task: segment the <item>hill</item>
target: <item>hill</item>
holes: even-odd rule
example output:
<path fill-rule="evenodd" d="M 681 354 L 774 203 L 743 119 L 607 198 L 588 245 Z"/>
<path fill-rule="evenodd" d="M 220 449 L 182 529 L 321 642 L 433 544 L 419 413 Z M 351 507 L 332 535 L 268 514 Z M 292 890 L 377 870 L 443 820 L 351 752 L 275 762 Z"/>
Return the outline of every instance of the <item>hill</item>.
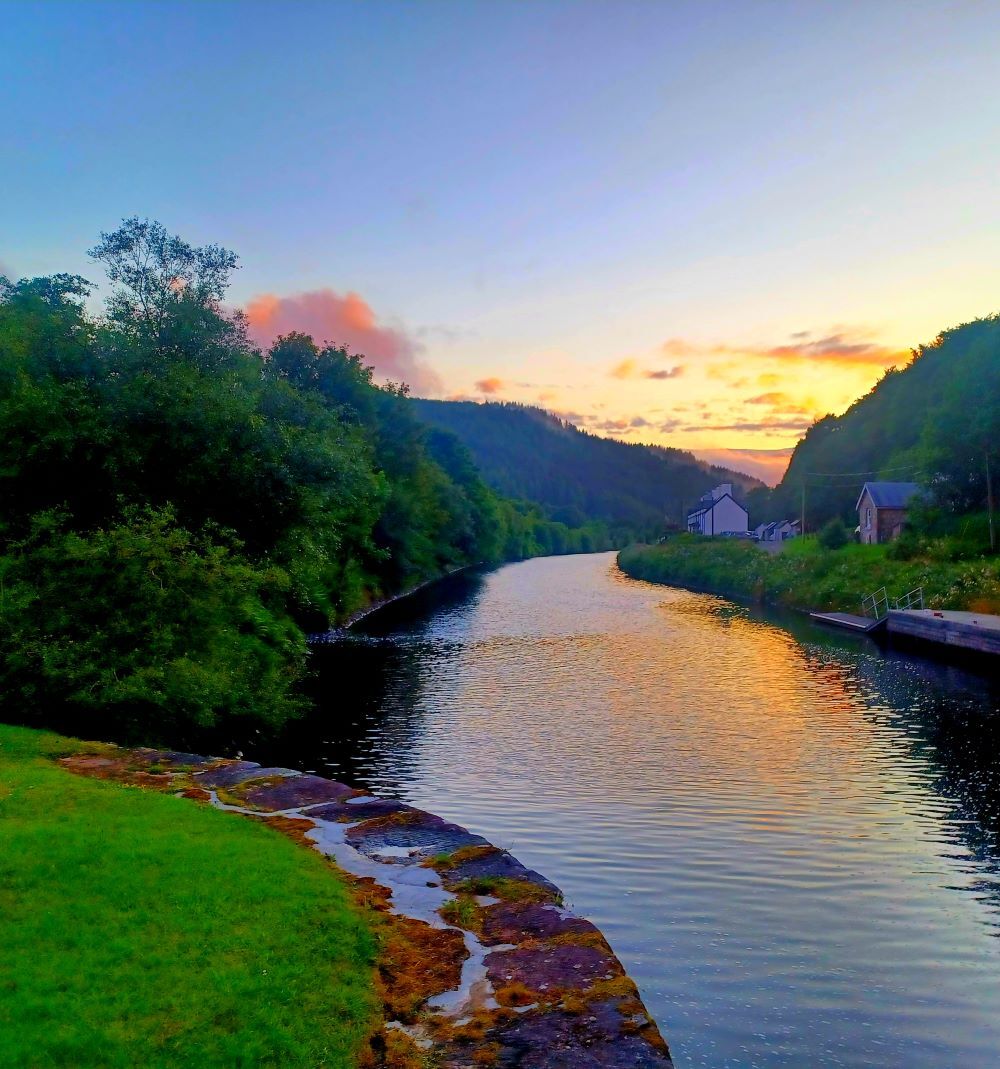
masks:
<path fill-rule="evenodd" d="M 599 520 L 636 536 L 661 531 L 665 519 L 683 524 L 687 509 L 713 484 L 731 481 L 738 496 L 762 484 L 753 477 L 702 462 L 688 452 L 601 438 L 584 431 L 542 409 L 508 402 L 489 403 L 413 400 L 419 419 L 455 434 L 466 445 L 487 482 L 503 495 L 538 503 L 552 519 L 575 526 L 586 520 Z"/>
<path fill-rule="evenodd" d="M 982 510 L 987 504 L 987 461 L 996 466 L 1000 441 L 1000 316 L 990 316 L 946 330 L 931 343 L 914 351 L 912 362 L 904 367 L 889 370 L 871 391 L 840 416 L 827 416 L 813 425 L 796 448 L 784 478 L 774 490 L 760 489 L 748 495 L 753 522 L 799 515 L 803 485 L 806 491 L 808 528 L 814 530 L 836 515 L 853 522 L 853 508 L 866 479 L 918 481 L 933 491 L 934 499 L 954 514 Z"/>

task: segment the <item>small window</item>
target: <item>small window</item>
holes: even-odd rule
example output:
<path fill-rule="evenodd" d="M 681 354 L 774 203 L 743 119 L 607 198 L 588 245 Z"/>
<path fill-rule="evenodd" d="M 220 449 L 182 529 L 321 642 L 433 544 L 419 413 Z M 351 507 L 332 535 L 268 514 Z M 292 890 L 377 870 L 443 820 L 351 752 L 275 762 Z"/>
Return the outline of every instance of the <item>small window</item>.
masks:
<path fill-rule="evenodd" d="M 872 511 L 871 507 L 866 507 L 866 527 L 871 527 L 872 523 Z"/>

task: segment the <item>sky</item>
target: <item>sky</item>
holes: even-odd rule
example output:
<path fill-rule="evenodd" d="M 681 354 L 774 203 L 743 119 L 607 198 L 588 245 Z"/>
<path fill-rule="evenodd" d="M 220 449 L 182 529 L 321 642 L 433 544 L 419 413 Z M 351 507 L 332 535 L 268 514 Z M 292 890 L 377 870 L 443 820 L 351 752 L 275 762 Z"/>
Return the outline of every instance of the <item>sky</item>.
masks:
<path fill-rule="evenodd" d="M 17 277 L 69 271 L 103 281 L 85 251 L 128 215 L 155 218 L 193 244 L 222 243 L 242 258 L 228 300 L 247 310 L 258 341 L 294 328 L 367 354 L 380 378 L 409 382 L 415 395 L 538 403 L 595 433 L 681 448 L 775 481 L 795 443 L 818 415 L 840 411 L 946 327 L 1000 310 L 1000 3 L 898 2 L 516 2 L 512 0 L 336 3 L 0 1 L 0 271 Z"/>

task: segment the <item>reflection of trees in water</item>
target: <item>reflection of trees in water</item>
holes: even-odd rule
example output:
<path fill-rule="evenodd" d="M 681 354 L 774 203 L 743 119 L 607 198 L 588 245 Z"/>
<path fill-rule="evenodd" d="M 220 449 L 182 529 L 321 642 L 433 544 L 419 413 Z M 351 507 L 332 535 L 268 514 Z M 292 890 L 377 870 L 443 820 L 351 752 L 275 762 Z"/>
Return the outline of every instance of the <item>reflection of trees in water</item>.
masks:
<path fill-rule="evenodd" d="M 313 649 L 307 691 L 312 707 L 304 717 L 288 723 L 277 737 L 259 737 L 245 748 L 245 756 L 266 764 L 280 764 L 368 787 L 374 749 L 382 749 L 389 737 L 401 756 L 413 750 L 420 730 L 417 702 L 392 700 L 391 692 L 403 691 L 415 697 L 420 688 L 421 658 L 410 648 L 387 641 L 348 637 L 343 641 Z"/>
<path fill-rule="evenodd" d="M 475 606 L 483 586 L 484 572 L 467 569 L 391 604 L 362 621 L 341 641 L 312 648 L 307 693 L 312 707 L 306 716 L 285 726 L 278 736 L 259 736 L 243 747 L 247 758 L 323 774 L 388 794 L 395 794 L 417 752 L 422 729 L 420 696 L 436 659 L 447 655 L 447 647 L 435 642 L 433 650 L 418 642 L 420 634 L 443 613 L 464 612 Z"/>
<path fill-rule="evenodd" d="M 967 666 L 959 666 L 879 645 L 867 637 L 845 635 L 814 625 L 793 614 L 752 611 L 751 615 L 765 622 L 778 623 L 801 643 L 808 659 L 832 660 L 844 666 L 857 699 L 868 707 L 870 716 L 888 720 L 909 751 L 931 775 L 924 783 L 952 807 L 947 826 L 950 834 L 969 850 L 985 880 L 980 889 L 1000 909 L 1000 681 L 989 664 L 972 662 Z"/>

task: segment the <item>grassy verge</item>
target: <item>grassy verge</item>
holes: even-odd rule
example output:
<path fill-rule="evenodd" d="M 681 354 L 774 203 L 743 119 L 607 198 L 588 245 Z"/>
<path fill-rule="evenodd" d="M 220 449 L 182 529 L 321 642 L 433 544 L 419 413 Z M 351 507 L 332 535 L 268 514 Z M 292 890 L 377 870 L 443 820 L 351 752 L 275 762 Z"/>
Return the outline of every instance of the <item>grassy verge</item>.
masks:
<path fill-rule="evenodd" d="M 812 537 L 790 541 L 780 553 L 772 556 L 748 541 L 680 535 L 654 546 L 633 546 L 619 553 L 619 566 L 628 574 L 639 579 L 694 588 L 794 608 L 859 612 L 862 597 L 884 585 L 891 599 L 923 586 L 929 607 L 969 610 L 1000 613 L 1000 560 L 983 558 L 961 561 L 920 559 L 896 560 L 889 557 L 886 546 L 850 544 L 838 550 L 826 550 Z"/>
<path fill-rule="evenodd" d="M 282 1067 L 346 1069 L 355 1064 L 378 1010 L 373 989 L 374 937 L 335 870 L 324 860 L 264 826 L 170 796 L 73 776 L 51 761 L 85 745 L 52 734 L 0 725 L 0 1064 L 6 1069 L 62 1066 L 83 1069 Z"/>

